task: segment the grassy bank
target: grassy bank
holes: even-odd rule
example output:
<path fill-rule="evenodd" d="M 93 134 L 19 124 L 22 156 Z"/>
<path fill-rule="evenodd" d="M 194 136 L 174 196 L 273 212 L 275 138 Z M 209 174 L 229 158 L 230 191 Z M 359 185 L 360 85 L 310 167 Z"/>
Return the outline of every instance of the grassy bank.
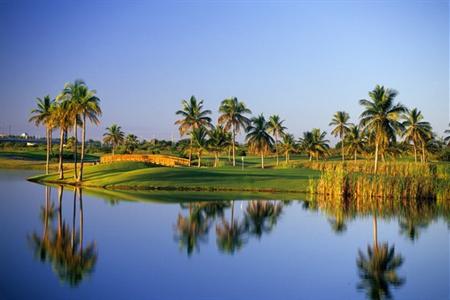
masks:
<path fill-rule="evenodd" d="M 46 160 L 46 151 L 39 151 L 31 150 L 27 151 L 23 150 L 18 151 L 14 151 L 0 151 L 0 169 L 20 169 L 45 170 Z M 70 151 L 64 154 L 64 166 L 66 170 L 71 170 L 73 167 L 73 155 Z M 58 159 L 56 153 L 51 157 L 50 166 L 50 170 L 56 171 L 58 168 Z M 95 155 L 86 155 L 86 164 L 91 166 L 93 161 L 98 161 L 99 157 Z"/>
<path fill-rule="evenodd" d="M 273 192 L 307 192 L 310 179 L 318 178 L 320 172 L 304 168 L 286 169 L 264 169 L 252 168 L 244 169 L 227 167 L 219 168 L 180 168 L 152 167 L 142 163 L 125 162 L 112 164 L 91 166 L 85 169 L 83 186 L 114 189 L 133 189 L 150 190 L 154 189 L 167 190 L 218 191 L 250 191 Z M 75 184 L 72 172 L 67 172 L 65 180 L 59 182 L 57 174 L 41 175 L 30 178 L 31 181 L 61 184 Z"/>

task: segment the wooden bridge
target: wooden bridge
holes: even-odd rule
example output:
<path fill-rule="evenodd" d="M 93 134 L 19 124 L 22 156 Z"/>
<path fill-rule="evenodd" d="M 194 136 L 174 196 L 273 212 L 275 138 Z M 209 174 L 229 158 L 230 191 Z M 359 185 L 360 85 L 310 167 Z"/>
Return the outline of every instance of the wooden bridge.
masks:
<path fill-rule="evenodd" d="M 118 154 L 120 155 L 105 155 L 100 158 L 100 163 L 107 163 L 128 161 L 149 163 L 158 165 L 171 167 L 182 166 L 189 166 L 189 160 L 187 159 L 174 156 L 154 154 Z"/>

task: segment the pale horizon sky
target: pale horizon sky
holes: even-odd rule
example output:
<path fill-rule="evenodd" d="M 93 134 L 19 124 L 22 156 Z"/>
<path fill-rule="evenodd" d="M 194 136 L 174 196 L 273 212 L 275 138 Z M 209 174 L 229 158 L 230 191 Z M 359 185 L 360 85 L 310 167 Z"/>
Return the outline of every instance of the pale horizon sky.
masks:
<path fill-rule="evenodd" d="M 175 111 L 179 109 L 181 100 L 193 95 L 205 101 L 205 107 L 212 110 L 216 122 L 218 105 L 223 99 L 234 96 L 245 102 L 254 114 L 278 114 L 284 119 L 289 132 L 298 137 L 305 131 L 317 127 L 330 133 L 329 123 L 335 111 L 344 110 L 350 114 L 352 122 L 357 122 L 362 109 L 357 102 L 378 84 L 399 90 L 397 100 L 410 108 L 418 107 L 440 137 L 449 124 L 449 1 L 230 1 L 154 1 L 0 1 L 0 102 L 0 133 L 7 132 L 10 125 L 14 134 L 26 133 L 43 136 L 44 131 L 27 122 L 30 110 L 35 107 L 35 98 L 49 94 L 54 98 L 66 82 L 82 77 L 91 89 L 96 89 L 104 112 L 99 127 L 89 126 L 88 137 L 99 139 L 107 126 L 117 122 L 126 133 L 133 133 L 142 138 L 178 138 Z"/>

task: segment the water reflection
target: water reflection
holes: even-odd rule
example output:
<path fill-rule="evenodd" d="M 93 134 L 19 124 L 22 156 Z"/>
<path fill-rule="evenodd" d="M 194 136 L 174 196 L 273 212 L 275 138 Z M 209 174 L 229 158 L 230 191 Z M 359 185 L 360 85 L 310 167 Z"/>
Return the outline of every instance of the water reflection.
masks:
<path fill-rule="evenodd" d="M 360 250 L 358 252 L 357 265 L 360 281 L 357 288 L 361 290 L 365 290 L 367 298 L 372 299 L 391 299 L 392 295 L 390 290 L 391 286 L 397 288 L 404 284 L 405 280 L 397 275 L 397 269 L 402 265 L 404 260 L 401 255 L 395 253 L 395 246 L 389 246 L 387 242 L 379 244 L 378 239 L 377 217 L 374 214 L 373 219 L 373 244 L 367 246 L 367 254 Z"/>
<path fill-rule="evenodd" d="M 357 249 L 361 246 L 350 246 L 350 257 L 346 266 L 351 266 L 352 275 L 359 283 L 351 286 L 352 292 L 363 291 L 368 299 L 391 299 L 396 288 L 401 288 L 407 280 L 400 270 L 405 260 L 399 249 L 407 255 L 404 248 L 397 242 L 397 250 L 392 241 L 378 242 L 378 220 L 394 220 L 389 225 L 407 239 L 414 242 L 419 240 L 423 231 L 436 219 L 443 219 L 450 224 L 450 208 L 448 204 L 429 201 L 416 201 L 410 200 L 405 202 L 361 199 L 356 200 L 316 198 L 309 201 L 298 201 L 303 210 L 313 213 L 325 220 L 325 228 L 341 241 L 348 239 L 354 220 L 359 223 L 372 220 L 373 228 L 373 240 L 363 249 Z M 266 200 L 229 200 L 223 201 L 180 201 L 163 207 L 170 212 L 169 218 L 158 219 L 162 226 L 154 228 L 152 234 L 168 237 L 167 246 L 173 250 L 178 246 L 181 250 L 181 258 L 191 257 L 195 254 L 201 254 L 202 247 L 213 247 L 214 251 L 230 255 L 239 255 L 246 251 L 256 251 L 247 246 L 260 240 L 269 239 L 269 235 L 276 233 L 277 225 L 285 220 L 293 222 L 292 216 L 302 211 L 288 208 L 297 201 Z M 39 213 L 40 225 L 39 230 L 28 235 L 29 242 L 36 257 L 42 262 L 51 266 L 56 276 L 70 286 L 78 286 L 85 278 L 93 273 L 98 257 L 98 252 L 95 241 L 85 245 L 83 238 L 84 221 L 83 202 L 83 190 L 77 189 L 71 191 L 70 198 L 63 198 L 64 191 L 62 187 L 55 189 L 45 187 L 44 201 Z M 166 193 L 164 199 L 144 200 L 168 203 Z M 63 203 L 71 208 L 69 213 L 63 214 Z M 300 250 L 309 246 L 302 240 Z M 296 243 L 290 240 L 285 244 L 289 246 Z M 56 201 L 52 201 L 52 192 L 56 194 Z M 101 232 L 97 232 L 96 237 L 100 240 Z M 110 209 L 118 210 L 121 206 L 116 206 Z M 181 267 L 177 261 L 175 269 Z M 355 254 L 357 271 L 355 274 Z M 140 227 L 143 231 L 149 228 Z M 127 224 L 119 224 L 126 228 Z M 266 249 L 258 248 L 257 251 Z"/>
<path fill-rule="evenodd" d="M 41 262 L 50 264 L 52 268 L 62 282 L 67 283 L 71 286 L 77 286 L 89 275 L 93 272 L 98 256 L 95 242 L 91 242 L 84 246 L 83 241 L 84 216 L 83 207 L 82 189 L 74 189 L 72 220 L 72 227 L 70 228 L 67 222 L 63 219 L 63 195 L 64 191 L 62 187 L 58 187 L 58 207 L 57 212 L 58 218 L 56 226 L 54 223 L 54 218 L 56 209 L 51 199 L 51 187 L 45 187 L 45 206 L 41 207 L 43 217 L 41 220 L 43 224 L 43 233 L 41 237 L 36 231 L 28 236 L 28 240 L 35 254 Z M 79 203 L 79 223 L 77 229 L 76 225 L 77 199 Z"/>

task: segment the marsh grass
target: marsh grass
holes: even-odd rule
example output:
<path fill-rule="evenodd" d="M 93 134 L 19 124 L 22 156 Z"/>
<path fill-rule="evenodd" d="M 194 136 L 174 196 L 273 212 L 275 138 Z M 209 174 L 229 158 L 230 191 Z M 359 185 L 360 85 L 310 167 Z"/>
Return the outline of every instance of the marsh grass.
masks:
<path fill-rule="evenodd" d="M 428 164 L 404 162 L 391 162 L 381 163 L 377 174 L 372 173 L 373 165 L 368 162 L 347 163 L 321 162 L 312 162 L 308 164 L 311 169 L 320 170 L 322 174 L 318 180 L 310 180 L 310 193 L 326 195 L 332 198 L 342 196 L 348 198 L 374 198 L 413 199 L 430 199 L 449 200 L 450 196 L 449 165 L 441 164 Z"/>

